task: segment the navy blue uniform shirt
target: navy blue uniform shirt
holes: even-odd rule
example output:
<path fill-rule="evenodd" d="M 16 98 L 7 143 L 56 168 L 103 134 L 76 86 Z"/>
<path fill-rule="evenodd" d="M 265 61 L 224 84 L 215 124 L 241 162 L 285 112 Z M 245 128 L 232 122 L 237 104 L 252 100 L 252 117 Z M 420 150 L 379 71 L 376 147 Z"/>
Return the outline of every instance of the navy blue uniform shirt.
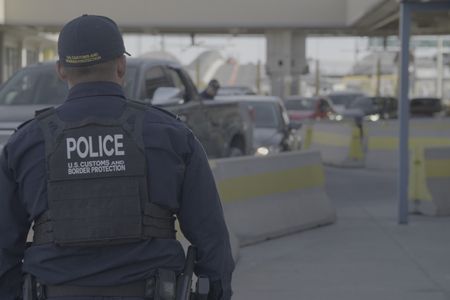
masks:
<path fill-rule="evenodd" d="M 129 283 L 150 277 L 156 269 L 162 267 L 180 271 L 184 264 L 184 253 L 181 245 L 177 240 L 157 239 L 129 244 L 101 247 L 59 247 L 52 244 L 47 244 L 25 248 L 25 243 L 31 223 L 47 209 L 47 196 L 44 139 L 37 122 L 33 120 L 18 130 L 3 149 L 0 158 L 0 300 L 12 300 L 21 288 L 22 272 L 29 272 L 46 284 L 65 284 L 85 286 L 105 286 Z M 153 202 L 170 209 L 177 215 L 182 232 L 190 242 L 198 247 L 199 258 L 196 273 L 210 277 L 211 281 L 220 280 L 224 290 L 224 299 L 231 298 L 231 275 L 234 267 L 227 230 L 220 201 L 206 155 L 200 143 L 185 125 L 171 116 L 154 108 L 149 108 L 144 121 L 144 142 L 148 167 L 149 195 Z M 125 107 L 125 99 L 121 86 L 110 82 L 81 83 L 72 88 L 65 103 L 57 108 L 57 113 L 63 121 L 78 121 L 90 116 L 114 118 L 120 116 Z"/>

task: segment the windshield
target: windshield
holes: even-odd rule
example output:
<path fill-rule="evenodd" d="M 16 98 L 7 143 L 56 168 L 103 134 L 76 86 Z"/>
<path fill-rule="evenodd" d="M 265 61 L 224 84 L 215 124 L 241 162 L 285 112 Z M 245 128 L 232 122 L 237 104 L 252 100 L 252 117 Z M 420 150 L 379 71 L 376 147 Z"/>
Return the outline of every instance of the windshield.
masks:
<path fill-rule="evenodd" d="M 315 101 L 312 99 L 299 99 L 295 100 L 288 100 L 285 102 L 285 106 L 287 110 L 296 110 L 309 111 L 314 110 Z"/>
<path fill-rule="evenodd" d="M 67 94 L 68 89 L 66 84 L 58 78 L 54 69 L 49 67 L 43 68 L 33 68 L 23 69 L 18 72 L 4 85 L 0 91 L 0 105 L 6 105 L 59 104 L 63 102 Z"/>
<path fill-rule="evenodd" d="M 249 105 L 253 108 L 255 120 L 254 124 L 256 128 L 279 128 L 280 122 L 279 116 L 280 116 L 279 112 L 276 106 L 271 103 L 252 103 Z"/>
<path fill-rule="evenodd" d="M 358 98 L 362 97 L 364 95 L 360 94 L 342 94 L 336 95 L 331 94 L 333 95 L 329 95 L 329 99 L 331 100 L 334 105 L 338 105 L 347 107 L 347 108 Z"/>
<path fill-rule="evenodd" d="M 13 76 L 0 90 L 0 105 L 34 105 L 59 104 L 63 103 L 66 98 L 68 92 L 68 88 L 66 83 L 59 79 L 53 67 L 45 66 L 40 67 L 34 67 L 22 69 Z M 124 89 L 126 97 L 130 97 L 134 88 L 136 73 L 137 71 L 135 67 L 128 67 L 127 72 Z"/>
<path fill-rule="evenodd" d="M 361 109 L 365 111 L 372 109 L 374 104 L 371 98 L 358 98 L 360 99 L 356 99 L 350 106 L 350 108 L 356 108 Z"/>
<path fill-rule="evenodd" d="M 359 98 L 352 103 L 351 108 L 358 108 L 362 110 L 367 113 L 369 112 L 376 111 L 381 111 L 385 106 L 385 102 L 388 100 L 381 98 Z"/>
<path fill-rule="evenodd" d="M 246 95 L 255 95 L 255 94 L 250 88 L 246 87 L 221 87 L 218 91 L 217 95 L 220 96 L 227 96 Z"/>

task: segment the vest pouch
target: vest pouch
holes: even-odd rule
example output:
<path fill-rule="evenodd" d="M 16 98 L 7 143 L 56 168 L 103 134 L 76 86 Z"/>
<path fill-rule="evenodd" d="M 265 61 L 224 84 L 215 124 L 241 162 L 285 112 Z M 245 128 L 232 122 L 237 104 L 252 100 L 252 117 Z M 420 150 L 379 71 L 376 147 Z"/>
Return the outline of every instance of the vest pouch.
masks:
<path fill-rule="evenodd" d="M 51 214 L 54 242 L 61 246 L 88 246 L 128 243 L 142 238 L 142 215 L 141 198 L 139 188 L 139 179 L 131 177 L 110 177 L 108 178 L 91 178 L 86 180 L 60 181 L 49 183 L 49 196 L 54 200 L 51 209 Z"/>

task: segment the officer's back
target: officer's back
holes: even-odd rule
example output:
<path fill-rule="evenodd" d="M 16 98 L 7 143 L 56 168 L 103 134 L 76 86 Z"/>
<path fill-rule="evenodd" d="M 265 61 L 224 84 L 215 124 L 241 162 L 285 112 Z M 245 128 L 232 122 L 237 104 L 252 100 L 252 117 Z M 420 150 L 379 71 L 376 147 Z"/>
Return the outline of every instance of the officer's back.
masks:
<path fill-rule="evenodd" d="M 125 50 L 122 38 L 115 23 L 108 18 L 96 16 L 83 16 L 69 22 L 62 30 L 58 43 L 60 59 L 57 68 L 60 77 L 68 82 L 70 90 L 66 103 L 57 108 L 39 112 L 35 119 L 22 126 L 12 137 L 3 150 L 0 160 L 0 187 L 5 196 L 0 201 L 0 237 L 0 299 L 13 299 L 20 290 L 22 270 L 36 279 L 38 287 L 44 285 L 49 298 L 81 296 L 152 297 L 144 287 L 167 270 L 178 274 L 184 265 L 184 252 L 179 242 L 175 239 L 174 216 L 178 217 L 183 234 L 200 249 L 196 273 L 210 278 L 214 297 L 224 299 L 231 297 L 231 274 L 233 267 L 228 236 L 219 199 L 204 151 L 192 132 L 173 116 L 162 110 L 126 100 L 122 88 L 126 67 Z M 25 238 L 32 221 L 35 229 L 33 244 L 25 250 Z"/>

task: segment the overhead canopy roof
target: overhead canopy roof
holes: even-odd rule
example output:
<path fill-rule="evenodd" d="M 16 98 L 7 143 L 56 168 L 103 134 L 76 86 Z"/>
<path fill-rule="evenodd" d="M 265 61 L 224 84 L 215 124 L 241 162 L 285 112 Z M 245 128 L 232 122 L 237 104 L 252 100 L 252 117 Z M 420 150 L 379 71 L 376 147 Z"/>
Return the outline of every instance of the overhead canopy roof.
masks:
<path fill-rule="evenodd" d="M 0 23 L 9 26 L 31 26 L 47 31 L 59 31 L 65 22 L 84 13 L 107 15 L 116 20 L 125 32 L 164 33 L 229 33 L 242 34 L 262 33 L 272 29 L 283 29 L 302 30 L 314 34 L 340 34 L 379 35 L 396 33 L 398 28 L 399 8 L 399 0 L 262 0 L 191 0 L 187 1 L 171 0 L 79 0 L 75 1 L 61 0 L 0 0 Z M 448 12 L 417 13 L 414 17 L 414 32 L 419 33 L 450 33 L 450 20 Z M 428 0 L 428 2 L 440 2 L 449 0 Z"/>
<path fill-rule="evenodd" d="M 399 0 L 383 0 L 369 12 L 368 10 L 365 16 L 353 24 L 353 27 L 358 31 L 376 35 L 385 34 L 394 34 L 398 32 L 399 22 Z M 430 11 L 428 12 L 418 12 L 413 14 L 412 25 L 412 32 L 415 34 L 446 34 L 450 33 L 450 11 Z M 410 0 L 411 3 L 421 3 L 425 4 L 450 2 L 447 0 Z"/>

